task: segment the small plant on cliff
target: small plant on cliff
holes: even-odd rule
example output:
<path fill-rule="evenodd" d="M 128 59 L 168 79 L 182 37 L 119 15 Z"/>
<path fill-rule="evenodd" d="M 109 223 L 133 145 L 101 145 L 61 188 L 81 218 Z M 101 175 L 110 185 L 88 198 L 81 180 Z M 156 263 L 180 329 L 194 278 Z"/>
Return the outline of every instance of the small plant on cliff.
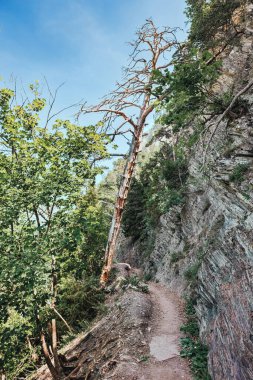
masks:
<path fill-rule="evenodd" d="M 198 124 L 203 121 L 203 115 L 210 102 L 210 97 L 212 94 L 209 87 L 215 82 L 218 77 L 221 63 L 217 61 L 207 64 L 212 59 L 212 55 L 209 51 L 204 51 L 188 46 L 187 49 L 179 50 L 175 56 L 175 63 L 173 73 L 168 70 L 164 73 L 154 72 L 154 79 L 159 85 L 156 90 L 158 94 L 165 88 L 168 88 L 168 92 L 170 96 L 165 98 L 161 104 L 160 108 L 162 112 L 159 118 L 159 122 L 163 125 L 172 127 L 174 134 L 182 129 L 187 127 L 196 119 L 198 119 Z"/>
<path fill-rule="evenodd" d="M 207 357 L 208 351 L 207 347 L 200 342 L 200 340 L 195 340 L 190 337 L 186 337 L 181 339 L 181 343 L 182 349 L 180 353 L 181 357 L 190 359 L 191 365 L 191 369 L 194 375 L 194 380 L 212 380 L 207 370 Z"/>
<path fill-rule="evenodd" d="M 229 178 L 231 182 L 236 182 L 234 183 L 240 184 L 245 178 L 245 174 L 247 171 L 249 167 L 249 165 L 247 164 L 238 164 L 233 170 Z"/>
<path fill-rule="evenodd" d="M 186 280 L 187 280 L 191 283 L 195 282 L 201 263 L 202 262 L 198 261 L 197 262 L 188 267 L 188 269 L 184 272 L 184 276 Z"/>
<path fill-rule="evenodd" d="M 213 100 L 209 107 L 211 111 L 212 111 L 216 114 L 221 114 L 228 108 L 232 101 L 234 96 L 233 91 L 230 90 L 220 95 L 216 95 Z M 236 100 L 236 101 L 231 110 L 228 112 L 227 117 L 231 120 L 238 118 L 247 113 L 249 108 L 249 101 L 240 97 Z"/>
<path fill-rule="evenodd" d="M 175 263 L 184 258 L 184 252 L 175 252 L 171 254 L 171 258 L 170 263 L 171 265 Z"/>

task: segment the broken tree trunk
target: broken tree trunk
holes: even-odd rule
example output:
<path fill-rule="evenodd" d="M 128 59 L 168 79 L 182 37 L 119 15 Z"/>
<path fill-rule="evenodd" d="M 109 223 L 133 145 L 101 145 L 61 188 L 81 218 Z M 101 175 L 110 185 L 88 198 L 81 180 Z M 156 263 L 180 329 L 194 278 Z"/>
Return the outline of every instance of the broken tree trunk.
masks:
<path fill-rule="evenodd" d="M 109 274 L 111 269 L 116 248 L 117 240 L 120 231 L 123 212 L 129 191 L 131 182 L 136 164 L 142 141 L 142 137 L 143 133 L 144 123 L 138 127 L 137 133 L 133 136 L 128 159 L 124 170 L 123 179 L 121 183 L 115 205 L 109 236 L 105 253 L 105 258 L 104 265 L 101 276 L 100 282 L 103 287 L 108 280 Z"/>

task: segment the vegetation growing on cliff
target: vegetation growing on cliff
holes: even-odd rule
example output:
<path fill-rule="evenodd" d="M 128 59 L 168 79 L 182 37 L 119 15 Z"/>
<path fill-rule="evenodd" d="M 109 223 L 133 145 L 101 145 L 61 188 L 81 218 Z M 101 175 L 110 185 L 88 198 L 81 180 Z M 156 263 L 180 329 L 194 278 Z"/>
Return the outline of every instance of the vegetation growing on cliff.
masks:
<path fill-rule="evenodd" d="M 226 35 L 225 43 L 234 35 L 237 33 L 238 22 L 232 16 L 235 10 L 242 6 L 247 2 L 244 0 L 220 1 L 222 0 L 187 0 L 187 6 L 186 11 L 190 24 L 189 39 L 196 45 L 206 48 L 206 47 L 210 48 L 224 43 L 224 35 Z"/>
<path fill-rule="evenodd" d="M 210 90 L 210 86 L 215 82 L 219 74 L 220 62 L 215 61 L 209 64 L 207 63 L 213 55 L 207 51 L 201 51 L 194 47 L 190 46 L 178 51 L 175 57 L 175 63 L 173 72 L 167 71 L 163 74 L 160 72 L 155 72 L 154 77 L 158 84 L 157 90 L 158 94 L 162 87 L 168 88 L 168 96 L 162 102 L 159 107 L 161 112 L 161 115 L 158 120 L 162 125 L 169 126 L 173 128 L 174 133 L 180 132 L 180 129 L 188 127 L 196 118 L 202 123 L 209 119 L 211 114 L 207 109 L 215 97 L 214 93 Z M 166 126 L 163 130 L 166 135 Z"/>
<path fill-rule="evenodd" d="M 181 346 L 182 348 L 180 354 L 183 358 L 187 358 L 190 360 L 192 372 L 193 372 L 195 380 L 211 380 L 210 376 L 207 369 L 207 361 L 208 347 L 201 342 L 199 338 L 199 330 L 197 318 L 195 309 L 196 303 L 194 299 L 187 298 L 185 302 L 185 312 L 187 320 L 185 324 L 181 326 L 181 330 L 185 335 L 185 337 L 181 338 Z"/>
<path fill-rule="evenodd" d="M 174 159 L 171 147 L 166 144 L 140 168 L 140 172 L 137 178 L 135 178 L 129 194 L 129 196 L 123 216 L 123 231 L 126 236 L 131 236 L 136 239 L 140 238 L 142 240 L 146 239 L 150 234 L 151 230 L 155 228 L 161 215 L 168 211 L 173 206 L 180 204 L 184 201 L 184 185 L 187 178 L 187 166 L 184 158 L 179 155 L 178 158 Z"/>

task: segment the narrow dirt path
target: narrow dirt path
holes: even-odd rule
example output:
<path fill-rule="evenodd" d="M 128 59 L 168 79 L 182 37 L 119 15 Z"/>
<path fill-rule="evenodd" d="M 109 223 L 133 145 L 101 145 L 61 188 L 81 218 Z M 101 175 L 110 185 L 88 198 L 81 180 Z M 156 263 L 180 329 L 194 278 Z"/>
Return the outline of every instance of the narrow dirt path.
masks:
<path fill-rule="evenodd" d="M 149 329 L 149 341 L 150 357 L 146 364 L 142 364 L 139 376 L 138 377 L 139 380 L 177 380 L 181 379 L 188 380 L 192 380 L 187 361 L 180 357 L 180 349 L 179 345 L 180 331 L 180 326 L 183 322 L 182 317 L 182 306 L 179 298 L 172 292 L 160 284 L 151 283 L 149 287 L 153 308 L 152 318 L 151 319 Z"/>
<path fill-rule="evenodd" d="M 112 299 L 111 311 L 95 323 L 91 330 L 83 333 L 67 345 L 61 352 L 61 359 L 64 365 L 66 378 L 71 379 L 135 380 L 192 380 L 187 360 L 180 358 L 179 340 L 180 336 L 180 326 L 183 322 L 183 311 L 182 302 L 177 295 L 159 283 L 149 283 L 149 294 L 130 289 L 120 294 L 116 293 Z M 32 379 L 41 380 L 53 380 L 46 366 L 42 366 Z"/>

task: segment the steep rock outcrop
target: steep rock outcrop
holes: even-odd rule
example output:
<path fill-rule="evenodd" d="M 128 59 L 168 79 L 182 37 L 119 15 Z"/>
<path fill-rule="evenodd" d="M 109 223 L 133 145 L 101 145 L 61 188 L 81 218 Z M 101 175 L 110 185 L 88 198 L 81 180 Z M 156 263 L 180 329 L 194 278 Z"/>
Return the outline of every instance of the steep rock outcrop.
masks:
<path fill-rule="evenodd" d="M 213 380 L 253 380 L 253 204 L 253 92 L 252 88 L 242 97 L 248 105 L 243 111 L 226 118 L 220 123 L 212 140 L 210 141 L 211 132 L 217 127 L 217 122 L 212 121 L 200 143 L 194 149 L 189 164 L 189 178 L 185 205 L 171 209 L 169 213 L 162 216 L 156 230 L 154 247 L 148 259 L 138 251 L 138 244 L 132 244 L 128 238 L 121 246 L 121 258 L 127 250 L 132 262 L 138 253 L 138 262 L 158 280 L 166 284 L 181 294 L 183 290 L 197 298 L 197 305 L 196 309 L 200 325 L 201 337 L 209 345 L 209 369 Z M 223 93 L 229 89 L 233 90 L 234 95 L 246 85 L 253 77 L 253 4 L 247 6 L 245 33 L 241 36 L 240 41 L 223 59 L 223 72 L 217 84 L 217 92 Z"/>

